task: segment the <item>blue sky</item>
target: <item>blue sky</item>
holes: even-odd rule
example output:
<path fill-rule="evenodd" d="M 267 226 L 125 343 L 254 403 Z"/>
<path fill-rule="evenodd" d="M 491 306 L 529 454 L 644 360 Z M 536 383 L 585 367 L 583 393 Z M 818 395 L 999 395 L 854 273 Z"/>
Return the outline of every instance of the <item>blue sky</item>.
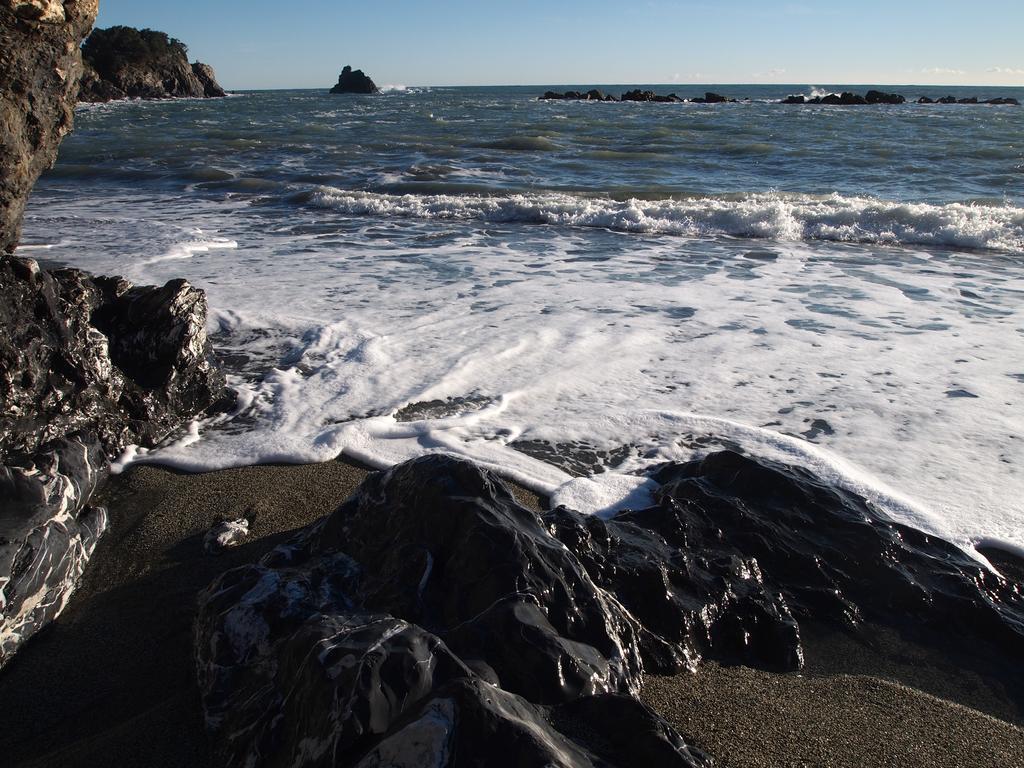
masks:
<path fill-rule="evenodd" d="M 946 1 L 942 0 L 795 2 L 739 0 L 715 3 L 654 0 L 634 4 L 604 0 L 492 2 L 485 0 L 384 0 L 374 3 L 327 0 L 100 0 L 99 27 L 121 24 L 163 30 L 189 44 L 191 56 L 213 65 L 223 85 L 230 89 L 330 86 L 345 63 L 366 70 L 381 85 L 725 83 L 1024 85 L 1024 0 Z"/>

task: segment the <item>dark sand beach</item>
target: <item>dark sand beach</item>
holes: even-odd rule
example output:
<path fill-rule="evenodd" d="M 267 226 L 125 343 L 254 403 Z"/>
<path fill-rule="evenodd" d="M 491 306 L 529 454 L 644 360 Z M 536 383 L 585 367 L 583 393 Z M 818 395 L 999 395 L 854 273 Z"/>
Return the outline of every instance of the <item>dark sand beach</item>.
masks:
<path fill-rule="evenodd" d="M 27 645 L 0 677 L 0 699 L 8 703 L 0 736 L 0 751 L 10 766 L 94 766 L 99 765 L 212 766 L 193 667 L 192 627 L 197 593 L 222 571 L 257 559 L 295 530 L 332 511 L 353 491 L 369 470 L 342 460 L 307 466 L 260 466 L 191 475 L 153 466 L 135 466 L 109 484 L 100 500 L 108 505 L 112 523 L 68 608 L 54 624 Z M 1024 765 L 1024 730 L 1006 720 L 1014 719 L 1014 707 L 995 693 L 971 683 L 970 674 L 931 669 L 919 659 L 887 666 L 852 640 L 809 662 L 807 675 L 784 675 L 706 664 L 697 675 L 648 678 L 643 699 L 727 766 L 1011 766 Z M 245 515 L 254 520 L 246 543 L 217 557 L 203 553 L 203 535 L 216 522 Z M 527 490 L 512 487 L 520 502 L 537 509 L 544 501 Z M 916 680 L 926 693 L 881 677 Z M 1000 712 L 1005 720 L 978 711 Z"/>

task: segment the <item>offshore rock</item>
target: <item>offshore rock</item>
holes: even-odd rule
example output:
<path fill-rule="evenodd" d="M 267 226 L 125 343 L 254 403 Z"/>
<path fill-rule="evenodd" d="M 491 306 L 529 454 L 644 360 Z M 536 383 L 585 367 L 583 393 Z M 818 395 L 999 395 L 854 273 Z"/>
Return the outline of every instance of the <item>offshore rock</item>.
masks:
<path fill-rule="evenodd" d="M 7 661 L 19 644 L 57 615 L 67 600 L 105 524 L 105 515 L 87 504 L 111 457 L 132 443 L 153 445 L 178 425 L 224 398 L 224 378 L 213 360 L 205 329 L 206 302 L 204 293 L 179 279 L 160 288 L 136 287 L 121 279 L 93 277 L 77 269 L 43 270 L 33 260 L 4 256 L 0 258 L 0 666 Z"/>
<path fill-rule="evenodd" d="M 989 572 L 951 545 L 882 518 L 865 499 L 822 483 L 806 471 L 723 452 L 689 464 L 668 464 L 653 476 L 661 485 L 653 507 L 602 519 L 561 508 L 538 514 L 519 506 L 496 477 L 460 459 L 434 455 L 373 475 L 337 510 L 255 564 L 225 573 L 201 595 L 196 631 L 196 657 L 207 722 L 224 766 L 405 765 L 707 765 L 710 761 L 634 698 L 644 672 L 668 673 L 695 667 L 702 658 L 783 670 L 801 668 L 803 622 L 859 633 L 883 624 L 927 644 L 998 658 L 1002 670 L 1019 668 L 1024 658 L 1024 600 L 1019 587 Z M 613 741 L 625 729 L 629 745 Z"/>
<path fill-rule="evenodd" d="M 53 165 L 61 138 L 71 130 L 82 65 L 79 45 L 93 23 L 97 10 L 97 0 L 79 0 L 75 2 L 57 2 L 53 0 L 0 0 L 0 161 L 0 254 L 12 252 L 18 242 L 24 207 L 32 187 L 41 172 Z"/>
<path fill-rule="evenodd" d="M 889 104 L 894 105 L 906 103 L 905 97 L 899 94 L 882 92 L 875 90 L 869 90 L 865 96 L 865 99 L 868 104 Z"/>
<path fill-rule="evenodd" d="M 105 29 L 97 29 L 92 32 L 82 48 L 86 68 L 79 99 L 86 102 L 102 102 L 119 99 L 138 98 L 148 99 L 221 97 L 226 95 L 217 82 L 212 68 L 198 62 L 190 65 L 187 54 L 187 48 L 181 41 L 168 37 L 165 33 L 147 29 L 139 30 L 124 26 L 116 26 Z"/>
<path fill-rule="evenodd" d="M 337 84 L 331 88 L 330 93 L 335 94 L 373 94 L 380 92 L 374 81 L 361 70 L 352 70 L 351 66 L 346 65 L 339 76 Z"/>
<path fill-rule="evenodd" d="M 613 596 L 595 584 L 574 554 L 555 538 L 537 514 L 520 506 L 496 477 L 463 460 L 433 455 L 369 477 L 347 503 L 256 564 L 225 573 L 202 594 L 196 628 L 196 657 L 207 720 L 223 766 L 403 765 L 408 766 L 519 765 L 600 766 L 636 764 L 636 758 L 615 757 L 622 745 L 594 744 L 576 733 L 580 715 L 605 722 L 630 721 L 638 725 L 629 735 L 634 754 L 658 756 L 659 766 L 698 766 L 710 763 L 653 713 L 625 694 L 636 694 L 642 670 L 640 628 Z"/>

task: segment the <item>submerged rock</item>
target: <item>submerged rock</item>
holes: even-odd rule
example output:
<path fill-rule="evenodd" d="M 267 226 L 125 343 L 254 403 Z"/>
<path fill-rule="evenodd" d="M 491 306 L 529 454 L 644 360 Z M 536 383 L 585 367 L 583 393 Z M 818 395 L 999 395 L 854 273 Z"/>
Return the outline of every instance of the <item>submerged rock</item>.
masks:
<path fill-rule="evenodd" d="M 348 502 L 258 563 L 222 575 L 200 597 L 195 653 L 207 720 L 223 765 L 325 765 L 705 765 L 709 760 L 634 698 L 645 672 L 670 673 L 696 666 L 702 658 L 780 670 L 802 667 L 804 621 L 858 633 L 883 624 L 932 644 L 951 643 L 1019 666 L 1024 649 L 1024 601 L 1019 590 L 977 564 L 953 546 L 884 519 L 861 497 L 827 486 L 805 471 L 722 452 L 695 463 L 666 465 L 654 477 L 661 485 L 655 506 L 602 519 L 561 508 L 538 514 L 519 506 L 495 476 L 460 459 L 432 455 L 371 476 Z M 624 722 L 629 724 L 629 746 L 613 743 Z"/>
<path fill-rule="evenodd" d="M 0 162 L 0 254 L 12 252 L 18 241 L 24 207 L 32 187 L 42 171 L 53 165 L 61 139 L 71 130 L 82 68 L 80 43 L 91 27 L 97 12 L 97 0 L 82 0 L 72 3 L 54 2 L 50 0 L 23 1 L 0 3 Z"/>
<path fill-rule="evenodd" d="M 119 99 L 138 98 L 148 99 L 221 97 L 226 95 L 217 82 L 212 67 L 199 63 L 189 64 L 187 48 L 181 41 L 168 37 L 165 33 L 147 29 L 139 30 L 125 26 L 115 26 L 105 29 L 97 29 L 92 32 L 82 48 L 86 69 L 82 82 L 80 101 L 101 102 Z"/>
<path fill-rule="evenodd" d="M 331 88 L 330 93 L 335 94 L 374 94 L 380 91 L 372 79 L 361 70 L 352 70 L 351 66 L 346 65 L 339 76 L 337 84 Z"/>
<path fill-rule="evenodd" d="M 57 615 L 67 600 L 105 525 L 105 514 L 87 505 L 111 457 L 130 444 L 152 445 L 185 420 L 205 410 L 225 396 L 224 377 L 212 359 L 205 328 L 206 296 L 184 281 L 171 281 L 162 288 L 137 287 L 117 278 L 98 278 L 76 269 L 43 270 L 32 260 L 0 256 L 0 665 L 7 661 L 19 644 Z"/>

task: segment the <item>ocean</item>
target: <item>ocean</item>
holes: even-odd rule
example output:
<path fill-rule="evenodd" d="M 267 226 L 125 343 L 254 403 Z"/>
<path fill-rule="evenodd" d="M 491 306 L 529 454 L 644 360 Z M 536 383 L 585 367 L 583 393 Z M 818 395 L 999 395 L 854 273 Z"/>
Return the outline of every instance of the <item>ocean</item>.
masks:
<path fill-rule="evenodd" d="M 131 449 L 116 466 L 151 460 L 195 471 L 255 463 L 328 461 L 341 453 L 381 468 L 435 450 L 466 456 L 564 504 L 595 514 L 649 502 L 651 468 L 725 447 L 806 467 L 824 482 L 860 492 L 887 515 L 963 546 L 996 543 L 1024 552 L 1024 107 L 925 105 L 851 107 L 785 106 L 773 102 L 787 95 L 871 86 L 679 86 L 654 88 L 692 98 L 708 90 L 751 101 L 721 105 L 536 101 L 547 87 L 391 88 L 373 97 L 333 96 L 323 91 L 246 92 L 228 98 L 82 106 L 56 166 L 36 185 L 25 222 L 23 254 L 153 285 L 184 276 L 209 294 L 211 336 L 240 398 L 234 412 L 191 423 L 156 450 Z M 1024 96 L 1024 88 L 882 87 L 916 97 Z"/>

